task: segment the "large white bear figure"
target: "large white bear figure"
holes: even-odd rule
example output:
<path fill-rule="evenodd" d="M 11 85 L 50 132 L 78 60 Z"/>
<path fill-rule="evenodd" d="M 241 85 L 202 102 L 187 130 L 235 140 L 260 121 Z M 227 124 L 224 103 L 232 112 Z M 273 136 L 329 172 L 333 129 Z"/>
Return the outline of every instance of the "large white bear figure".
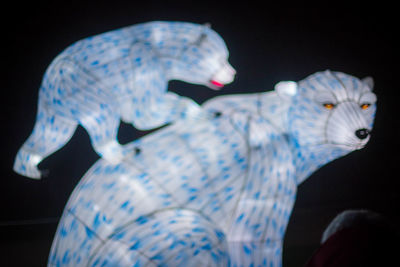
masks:
<path fill-rule="evenodd" d="M 37 167 L 41 160 L 60 148 L 71 138 L 78 124 L 82 125 L 89 133 L 93 147 L 98 154 L 110 161 L 116 163 L 123 157 L 123 151 L 116 138 L 120 120 L 134 125 L 137 129 L 144 130 L 158 127 L 182 117 L 197 117 L 200 108 L 194 101 L 167 91 L 168 80 L 178 80 L 207 86 L 213 89 L 218 89 L 233 80 L 235 72 L 228 62 L 228 51 L 222 38 L 207 25 L 200 25 L 183 22 L 150 22 L 120 29 L 84 39 L 73 44 L 56 57 L 47 69 L 40 89 L 36 122 L 32 133 L 17 154 L 14 166 L 16 172 L 32 178 L 40 178 L 41 174 Z"/>
<path fill-rule="evenodd" d="M 127 145 L 132 154 L 126 156 L 121 163 L 116 164 L 100 159 L 84 176 L 70 198 L 58 227 L 49 258 L 48 266 L 256 266 L 281 266 L 282 242 L 296 196 L 297 186 L 319 167 L 335 159 L 365 146 L 369 139 L 374 120 L 376 96 L 372 92 L 372 78 L 361 79 L 339 72 L 324 71 L 314 74 L 299 82 L 282 82 L 276 85 L 275 91 L 245 95 L 221 96 L 207 102 L 202 106 L 211 119 L 194 122 L 178 121 Z"/>

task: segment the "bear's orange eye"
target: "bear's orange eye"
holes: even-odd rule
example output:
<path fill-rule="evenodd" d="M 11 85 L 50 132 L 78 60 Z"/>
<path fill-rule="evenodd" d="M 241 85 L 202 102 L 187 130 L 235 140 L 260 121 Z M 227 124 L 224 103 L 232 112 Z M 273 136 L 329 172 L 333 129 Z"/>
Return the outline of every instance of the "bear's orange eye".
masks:
<path fill-rule="evenodd" d="M 367 103 L 363 103 L 360 107 L 361 107 L 361 109 L 365 110 L 369 108 L 371 104 Z"/>
<path fill-rule="evenodd" d="M 326 109 L 330 110 L 334 108 L 335 106 L 335 104 L 331 103 L 324 103 L 323 105 Z"/>

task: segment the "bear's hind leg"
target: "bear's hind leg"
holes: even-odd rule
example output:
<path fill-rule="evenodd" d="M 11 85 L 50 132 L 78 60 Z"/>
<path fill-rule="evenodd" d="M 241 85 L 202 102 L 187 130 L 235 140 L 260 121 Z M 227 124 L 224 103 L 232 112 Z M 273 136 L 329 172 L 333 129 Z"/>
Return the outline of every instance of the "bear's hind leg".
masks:
<path fill-rule="evenodd" d="M 25 176 L 36 179 L 41 179 L 42 173 L 38 170 L 37 165 L 46 157 L 61 148 L 69 141 L 76 129 L 77 123 L 71 120 L 64 118 L 53 113 L 44 106 L 39 103 L 38 113 L 36 119 L 33 131 L 18 152 L 13 167 L 14 171 Z"/>

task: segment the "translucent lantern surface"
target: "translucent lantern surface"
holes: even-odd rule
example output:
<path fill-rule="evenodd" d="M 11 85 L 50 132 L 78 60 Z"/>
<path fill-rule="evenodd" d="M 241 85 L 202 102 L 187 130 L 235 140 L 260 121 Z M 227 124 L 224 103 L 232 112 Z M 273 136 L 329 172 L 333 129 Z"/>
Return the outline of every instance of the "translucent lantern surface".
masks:
<path fill-rule="evenodd" d="M 101 159 L 88 171 L 74 191 L 65 209 L 54 240 L 49 258 L 49 266 L 281 266 L 282 242 L 295 199 L 297 186 L 320 166 L 367 144 L 374 117 L 376 96 L 371 92 L 373 81 L 369 78 L 363 80 L 338 72 L 325 71 L 316 73 L 297 83 L 283 81 L 277 85 L 275 91 L 245 95 L 221 96 L 206 102 L 203 107 L 209 118 L 191 122 L 179 121 L 127 145 L 128 153 L 118 165 Z"/>
<path fill-rule="evenodd" d="M 120 120 L 133 124 L 137 129 L 145 130 L 158 127 L 182 117 L 191 118 L 198 116 L 199 108 L 194 101 L 167 91 L 168 80 L 178 80 L 207 86 L 213 89 L 218 89 L 233 80 L 235 72 L 228 62 L 228 51 L 222 38 L 208 26 L 182 22 L 150 22 L 120 29 L 84 39 L 71 45 L 55 58 L 46 71 L 39 93 L 37 117 L 33 132 L 19 151 L 14 164 L 14 171 L 32 178 L 39 178 L 41 174 L 36 165 L 44 158 L 60 148 L 70 139 L 79 123 L 88 131 L 95 151 L 108 160 L 115 163 L 123 158 L 123 150 L 116 140 Z"/>

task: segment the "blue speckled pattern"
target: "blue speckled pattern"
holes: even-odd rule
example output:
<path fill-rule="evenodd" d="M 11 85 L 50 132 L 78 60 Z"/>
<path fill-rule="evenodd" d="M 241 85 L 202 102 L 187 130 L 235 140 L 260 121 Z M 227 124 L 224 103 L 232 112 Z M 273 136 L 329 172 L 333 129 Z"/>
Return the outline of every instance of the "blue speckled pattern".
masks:
<path fill-rule="evenodd" d="M 282 245 L 286 227 L 295 201 L 297 186 L 317 168 L 366 144 L 369 138 L 354 134 L 359 128 L 371 130 L 375 111 L 376 96 L 372 93 L 371 79 L 360 80 L 352 76 L 337 72 L 326 71 L 316 73 L 297 83 L 296 91 L 286 90 L 284 85 L 271 92 L 216 97 L 202 106 L 211 119 L 188 122 L 180 121 L 126 145 L 129 153 L 118 165 L 101 159 L 84 176 L 72 194 L 61 219 L 51 250 L 48 266 L 247 266 L 281 266 Z M 327 103 L 333 104 L 334 108 L 327 108 Z"/>
<path fill-rule="evenodd" d="M 41 178 L 37 165 L 41 160 L 60 148 L 71 138 L 78 124 L 84 127 L 88 132 L 95 151 L 104 158 L 115 163 L 123 158 L 123 149 L 116 140 L 117 132 L 121 119 L 139 129 L 144 130 L 155 128 L 180 118 L 196 118 L 201 108 L 189 98 L 179 96 L 167 90 L 169 80 L 178 80 L 207 86 L 213 89 L 218 89 L 215 83 L 220 85 L 230 83 L 233 79 L 235 72 L 228 62 L 228 51 L 222 38 L 208 26 L 182 22 L 150 22 L 120 29 L 84 39 L 71 45 L 55 58 L 46 71 L 39 93 L 38 110 L 36 122 L 33 131 L 16 156 L 14 169 L 17 173 L 33 178 Z"/>

